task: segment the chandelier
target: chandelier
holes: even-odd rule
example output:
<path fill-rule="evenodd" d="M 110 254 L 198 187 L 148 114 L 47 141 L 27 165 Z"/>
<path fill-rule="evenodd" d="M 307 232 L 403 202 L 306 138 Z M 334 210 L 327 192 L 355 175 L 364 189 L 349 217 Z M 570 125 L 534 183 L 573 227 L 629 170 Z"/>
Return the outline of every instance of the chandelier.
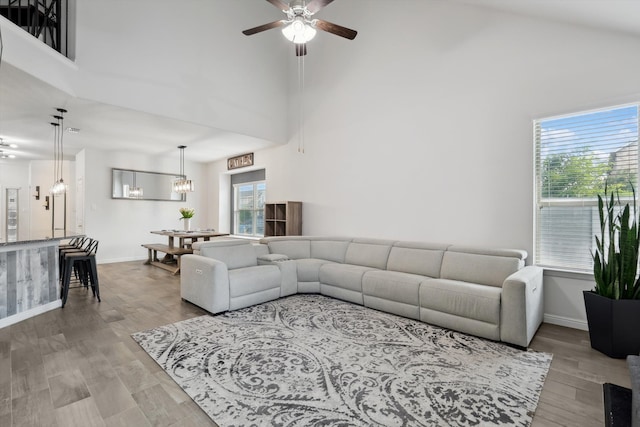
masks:
<path fill-rule="evenodd" d="M 194 191 L 194 185 L 192 181 L 187 178 L 184 172 L 184 150 L 187 146 L 181 145 L 177 147 L 180 149 L 180 178 L 175 180 L 172 185 L 173 192 L 182 194 Z"/>
<path fill-rule="evenodd" d="M 58 121 L 50 123 L 54 128 L 54 183 L 50 188 L 50 194 L 57 195 L 66 193 L 67 187 L 63 180 L 63 175 L 62 171 L 63 167 L 63 114 L 67 112 L 67 110 L 61 108 L 57 108 L 59 115 L 52 116 Z"/>

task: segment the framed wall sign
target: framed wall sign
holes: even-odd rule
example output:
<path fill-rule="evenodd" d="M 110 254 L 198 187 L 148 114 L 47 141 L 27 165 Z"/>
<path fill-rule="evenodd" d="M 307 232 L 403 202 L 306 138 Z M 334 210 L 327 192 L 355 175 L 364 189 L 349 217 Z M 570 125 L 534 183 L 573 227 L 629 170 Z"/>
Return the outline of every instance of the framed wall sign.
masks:
<path fill-rule="evenodd" d="M 228 166 L 228 170 L 230 170 L 254 165 L 254 152 L 246 154 L 230 158 L 229 158 L 227 162 Z"/>

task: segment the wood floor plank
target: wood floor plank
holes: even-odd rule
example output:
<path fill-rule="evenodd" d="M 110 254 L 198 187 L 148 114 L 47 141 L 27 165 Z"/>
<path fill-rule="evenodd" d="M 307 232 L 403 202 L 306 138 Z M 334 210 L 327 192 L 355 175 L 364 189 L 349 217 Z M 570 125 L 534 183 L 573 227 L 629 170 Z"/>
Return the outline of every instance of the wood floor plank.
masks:
<path fill-rule="evenodd" d="M 69 372 L 65 372 L 59 375 L 49 378 L 49 382 L 51 394 L 51 398 L 54 408 L 58 408 L 66 406 L 89 397 L 90 394 L 80 370 L 74 370 Z"/>
<path fill-rule="evenodd" d="M 89 386 L 92 395 L 102 417 L 105 419 L 121 413 L 136 407 L 137 405 L 131 394 L 118 377 L 101 382 L 95 383 Z"/>
<path fill-rule="evenodd" d="M 126 386 L 130 393 L 135 393 L 160 383 L 159 382 L 158 377 L 154 376 L 140 360 L 137 359 L 126 364 L 121 365 L 115 368 L 116 373 L 125 386 Z"/>
<path fill-rule="evenodd" d="M 50 394 L 49 389 L 45 389 L 29 394 L 23 395 L 12 400 L 12 410 L 13 426 L 58 426 Z"/>
<path fill-rule="evenodd" d="M 0 426 L 156 426 L 216 426 L 188 396 L 140 347 L 131 337 L 131 333 L 202 315 L 204 311 L 180 299 L 179 277 L 139 262 L 126 262 L 98 266 L 102 300 L 100 304 L 86 289 L 71 289 L 65 308 L 51 311 L 0 330 Z M 602 383 L 610 382 L 629 387 L 628 369 L 624 360 L 611 359 L 590 348 L 588 332 L 543 323 L 531 344 L 531 349 L 553 353 L 553 360 L 532 423 L 532 427 L 577 426 L 581 427 L 602 426 L 604 422 Z M 59 392 L 68 388 L 76 400 L 68 404 Z M 61 377 L 72 374 L 65 383 Z"/>
<path fill-rule="evenodd" d="M 55 411 L 56 418 L 58 425 L 68 427 L 104 427 L 105 423 L 98 410 L 92 397 L 87 398 L 57 409 Z"/>
<path fill-rule="evenodd" d="M 150 427 L 151 425 L 139 407 L 135 407 L 105 419 L 105 423 L 107 427 L 129 427 L 133 426 L 140 427 Z"/>

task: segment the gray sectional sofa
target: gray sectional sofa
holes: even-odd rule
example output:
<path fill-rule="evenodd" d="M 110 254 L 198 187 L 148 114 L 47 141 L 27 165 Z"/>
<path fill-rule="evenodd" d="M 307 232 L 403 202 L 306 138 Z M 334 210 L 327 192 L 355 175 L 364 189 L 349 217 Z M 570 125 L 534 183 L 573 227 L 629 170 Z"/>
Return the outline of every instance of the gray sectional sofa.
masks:
<path fill-rule="evenodd" d="M 317 293 L 470 334 L 523 347 L 527 347 L 542 321 L 543 311 L 542 268 L 525 265 L 526 252 L 521 250 L 484 248 L 439 244 L 358 238 L 293 236 L 265 238 L 257 244 L 244 240 L 228 240 L 193 243 L 194 254 L 182 256 L 181 275 L 181 297 L 213 313 L 237 309 L 298 293 Z"/>

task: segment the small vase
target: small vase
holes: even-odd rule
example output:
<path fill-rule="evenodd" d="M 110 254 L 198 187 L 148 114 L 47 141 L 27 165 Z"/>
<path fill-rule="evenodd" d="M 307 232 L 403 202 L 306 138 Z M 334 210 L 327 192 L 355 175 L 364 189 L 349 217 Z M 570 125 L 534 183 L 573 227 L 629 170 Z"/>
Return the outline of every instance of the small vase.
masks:
<path fill-rule="evenodd" d="M 184 222 L 184 231 L 190 231 L 190 228 L 191 218 L 183 218 Z"/>

